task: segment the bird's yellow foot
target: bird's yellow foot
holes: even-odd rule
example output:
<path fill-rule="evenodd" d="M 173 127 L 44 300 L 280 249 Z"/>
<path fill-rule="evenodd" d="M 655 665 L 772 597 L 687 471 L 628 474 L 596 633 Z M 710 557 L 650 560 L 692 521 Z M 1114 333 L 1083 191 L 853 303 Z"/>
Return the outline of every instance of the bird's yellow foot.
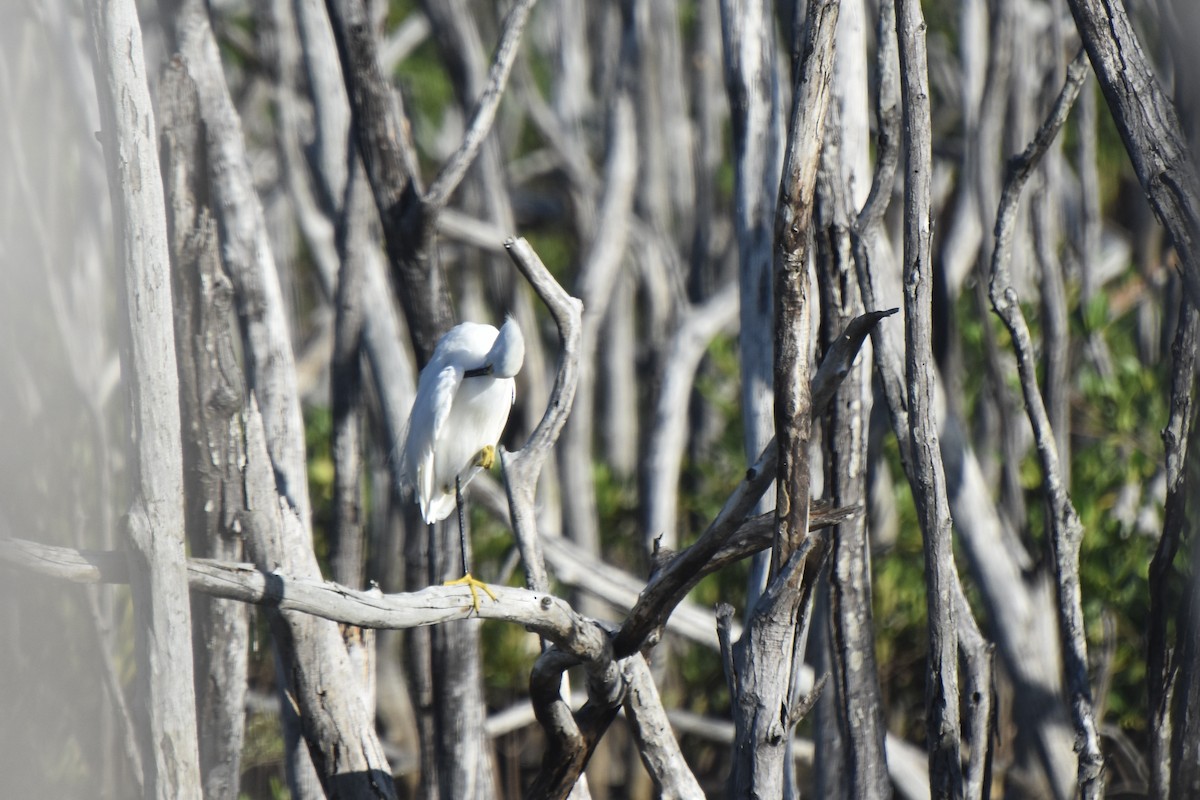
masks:
<path fill-rule="evenodd" d="M 464 585 L 468 587 L 471 593 L 472 599 L 472 604 L 475 611 L 478 615 L 480 608 L 480 603 L 478 591 L 481 590 L 490 597 L 493 601 L 497 601 L 497 597 L 487 584 L 475 578 L 467 572 L 463 577 L 453 580 L 447 581 L 442 585 L 451 586 Z"/>
<path fill-rule="evenodd" d="M 486 445 L 479 453 L 476 459 L 476 464 L 485 470 L 489 470 L 494 466 L 496 454 L 494 445 Z"/>

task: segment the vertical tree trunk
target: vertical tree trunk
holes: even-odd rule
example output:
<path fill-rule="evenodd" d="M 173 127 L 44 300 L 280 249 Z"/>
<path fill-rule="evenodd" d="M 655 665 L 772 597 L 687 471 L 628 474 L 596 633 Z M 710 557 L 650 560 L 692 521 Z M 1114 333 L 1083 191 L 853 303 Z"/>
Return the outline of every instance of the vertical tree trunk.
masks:
<path fill-rule="evenodd" d="M 744 448 L 747 463 L 753 463 L 774 434 L 773 389 L 773 295 L 772 282 L 774 210 L 777 201 L 785 135 L 774 21 L 767 0 L 721 0 L 721 6 L 726 88 L 729 98 L 733 137 L 735 230 L 737 238 L 740 303 L 739 339 Z M 749 599 L 751 604 L 765 585 L 769 555 L 756 555 L 750 580 Z M 755 510 L 762 514 L 774 508 L 769 491 Z"/>
<path fill-rule="evenodd" d="M 814 546 L 809 533 L 809 434 L 811 427 L 810 364 L 812 299 L 808 295 L 812 208 L 830 90 L 839 4 L 834 0 L 821 0 L 809 4 L 802 60 L 797 73 L 785 166 L 775 216 L 775 344 L 774 351 L 775 421 L 779 455 L 776 479 L 776 519 L 770 578 L 766 592 L 754 604 L 749 623 L 735 650 L 730 678 L 734 698 L 735 752 L 730 781 L 733 794 L 740 797 L 790 797 L 795 793 L 794 780 L 786 760 L 791 731 L 801 712 L 793 700 L 797 654 L 802 655 L 816 571 L 805 569 L 805 559 Z"/>
<path fill-rule="evenodd" d="M 906 320 L 906 376 L 911 436 L 911 455 L 916 478 L 912 485 L 924 539 L 929 648 L 926 682 L 927 745 L 929 753 L 931 793 L 934 798 L 958 798 L 962 793 L 960 749 L 957 625 L 953 597 L 957 576 L 951 542 L 951 520 L 933 406 L 935 376 L 931 335 L 932 273 L 930 258 L 932 227 L 930 200 L 932 173 L 931 130 L 924 20 L 917 0 L 896 0 L 906 162 L 905 195 L 904 276 Z"/>
<path fill-rule="evenodd" d="M 830 615 L 827 624 L 832 686 L 820 696 L 817 709 L 825 723 L 817 736 L 816 794 L 866 799 L 890 797 L 891 789 L 884 752 L 885 724 L 875 659 L 870 555 L 865 514 L 842 523 L 834 539 L 828 594 Z M 827 350 L 852 320 L 863 312 L 851 248 L 850 228 L 859 208 L 865 203 L 871 180 L 867 148 L 868 135 L 865 12 L 863 0 L 844 0 L 839 20 L 833 96 L 826 131 L 817 198 L 819 270 L 822 301 L 823 339 Z M 839 507 L 866 504 L 867 443 L 872 394 L 869 370 L 871 347 L 867 343 L 836 395 L 826 429 L 827 493 Z M 840 746 L 826 750 L 821 746 L 840 734 Z"/>
<path fill-rule="evenodd" d="M 216 222 L 203 198 L 207 195 L 207 176 L 197 169 L 204 163 L 199 111 L 194 85 L 181 68 L 169 67 L 158 88 L 174 280 L 181 414 L 189 422 L 183 436 L 186 492 L 187 532 L 192 556 L 235 562 L 243 561 L 242 542 L 236 523 L 238 509 L 245 506 L 239 467 L 245 456 L 241 432 L 244 383 L 236 355 L 237 332 L 233 324 L 231 282 L 221 268 Z M 242 603 L 193 595 L 193 632 L 201 771 L 205 798 L 236 800 L 239 791 L 244 733 L 249 631 L 247 608 Z"/>
<path fill-rule="evenodd" d="M 197 798 L 201 797 L 191 643 L 191 619 L 185 562 L 182 451 L 165 205 L 154 134 L 156 129 L 146 76 L 140 26 L 134 3 L 128 0 L 97 1 L 89 5 L 96 58 L 95 82 L 102 118 L 111 198 L 117 225 L 117 260 L 123 276 L 124 324 L 122 366 L 128 381 L 135 495 L 128 516 L 130 574 L 134 601 L 137 678 L 142 701 L 137 704 L 147 798 Z"/>

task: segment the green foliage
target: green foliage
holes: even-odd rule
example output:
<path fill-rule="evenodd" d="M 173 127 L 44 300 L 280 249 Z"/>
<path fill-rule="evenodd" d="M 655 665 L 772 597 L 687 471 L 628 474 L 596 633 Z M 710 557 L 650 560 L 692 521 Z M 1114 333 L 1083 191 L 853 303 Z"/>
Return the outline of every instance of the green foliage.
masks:
<path fill-rule="evenodd" d="M 1169 391 L 1169 364 L 1143 365 L 1135 353 L 1135 321 L 1131 314 L 1101 329 L 1112 356 L 1113 374 L 1105 380 L 1089 365 L 1080 370 L 1078 386 L 1080 398 L 1075 408 L 1072 488 L 1074 501 L 1085 531 L 1080 558 L 1080 576 L 1090 653 L 1099 654 L 1104 640 L 1102 615 L 1109 613 L 1116 627 L 1112 690 L 1108 699 L 1110 720 L 1127 729 L 1140 730 L 1144 727 L 1145 634 L 1148 611 L 1148 567 L 1157 542 L 1114 513 L 1121 494 L 1132 491 L 1139 505 L 1149 502 L 1146 488 L 1162 463 L 1163 453 L 1159 432 L 1166 423 Z"/>
<path fill-rule="evenodd" d="M 304 409 L 305 427 L 305 443 L 307 455 L 307 471 L 312 517 L 314 548 L 324 571 L 328 574 L 330 551 L 329 535 L 333 517 L 334 485 L 334 466 L 332 454 L 332 413 L 328 406 L 311 406 Z"/>
<path fill-rule="evenodd" d="M 885 706 L 891 711 L 893 729 L 899 734 L 918 740 L 924 736 L 923 724 L 924 662 L 927 640 L 923 548 L 923 541 L 914 502 L 900 462 L 899 449 L 893 436 L 885 440 L 885 453 L 889 470 L 894 478 L 895 500 L 900 520 L 898 536 L 893 546 L 873 560 L 874 575 L 872 605 L 876 637 L 876 656 Z M 896 728 L 896 722 L 904 721 L 902 729 Z"/>
<path fill-rule="evenodd" d="M 1105 646 L 1104 618 L 1113 622 L 1111 680 L 1106 720 L 1136 735 L 1145 725 L 1145 634 L 1148 611 L 1148 568 L 1157 540 L 1116 512 L 1120 501 L 1162 512 L 1146 489 L 1163 464 L 1160 431 L 1167 421 L 1170 363 L 1144 364 L 1138 356 L 1135 314 L 1113 318 L 1106 295 L 1100 294 L 1084 308 L 1072 297 L 1072 358 L 1077 366 L 1071 374 L 1071 496 L 1085 531 L 1080 556 L 1080 577 L 1092 670 Z M 884 447 L 895 482 L 901 531 L 893 549 L 874 558 L 874 606 L 877 654 L 881 680 L 893 730 L 918 740 L 923 736 L 923 665 L 926 637 L 921 535 L 894 439 L 889 436 Z M 964 363 L 960 400 L 965 418 L 973 418 L 982 392 L 990 391 L 984 367 L 986 325 L 1002 352 L 1012 352 L 1008 333 L 991 312 L 980 316 L 971 292 L 965 292 L 954 315 Z M 1027 512 L 1028 547 L 1036 560 L 1050 558 L 1044 532 L 1045 506 L 1040 463 L 1032 448 L 1019 467 Z M 1077 344 L 1089 332 L 1098 337 L 1111 354 L 1112 375 L 1101 375 Z M 1020 414 L 1024 403 L 1015 375 L 1006 375 L 1006 389 Z M 1040 342 L 1039 309 L 1034 304 L 1024 308 L 1035 342 Z M 960 569 L 969 598 L 976 593 L 967 570 Z M 972 603 L 986 634 L 986 620 L 978 603 Z"/>

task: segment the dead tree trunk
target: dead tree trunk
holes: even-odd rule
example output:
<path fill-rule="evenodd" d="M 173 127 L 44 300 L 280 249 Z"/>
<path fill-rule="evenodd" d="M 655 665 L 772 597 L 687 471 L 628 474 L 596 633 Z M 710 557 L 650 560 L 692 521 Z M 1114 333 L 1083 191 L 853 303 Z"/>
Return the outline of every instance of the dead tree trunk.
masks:
<path fill-rule="evenodd" d="M 155 125 L 147 80 L 140 25 L 134 2 L 96 2 L 90 8 L 96 62 L 95 83 L 102 116 L 111 201 L 117 223 L 117 259 L 123 278 L 124 332 L 121 363 L 129 381 L 129 419 L 133 439 L 134 497 L 127 516 L 129 540 L 128 558 L 133 585 L 138 686 L 143 699 L 136 704 L 145 773 L 144 788 L 147 798 L 200 798 L 200 782 L 191 642 L 191 623 L 185 563 L 182 452 L 165 203 L 154 137 Z"/>
<path fill-rule="evenodd" d="M 233 288 L 221 265 L 216 221 L 203 198 L 207 195 L 198 103 L 193 85 L 182 70 L 169 68 L 159 87 L 162 149 L 174 278 L 176 346 L 179 365 L 181 414 L 187 422 L 184 438 L 187 531 L 192 556 L 237 562 L 244 559 L 236 514 L 246 504 L 238 465 L 245 460 L 242 426 L 244 382 L 236 356 L 237 331 L 233 324 Z M 193 634 L 201 773 L 205 798 L 237 798 L 239 790 L 244 736 L 249 628 L 245 605 L 232 601 L 192 596 Z"/>
<path fill-rule="evenodd" d="M 810 333 L 813 299 L 809 297 L 808 255 L 812 240 L 810 227 L 821 145 L 829 102 L 839 4 L 834 0 L 809 4 L 803 56 L 796 79 L 786 158 L 775 221 L 775 337 L 774 356 L 775 420 L 779 464 L 776 479 L 776 530 L 767 590 L 754 604 L 744 636 L 727 656 L 727 674 L 734 699 L 735 755 L 730 781 L 732 793 L 741 797 L 782 797 L 794 794 L 794 776 L 785 760 L 792 728 L 804 714 L 794 685 L 803 654 L 817 573 L 805 563 L 811 552 L 814 561 L 822 559 L 824 546 L 809 538 L 809 439 L 813 401 L 809 391 L 811 347 Z"/>
<path fill-rule="evenodd" d="M 932 232 L 931 207 L 932 139 L 924 21 L 919 4 L 911 0 L 896 0 L 896 20 L 899 49 L 906 164 L 905 187 L 904 272 L 906 327 L 906 375 L 914 478 L 911 483 L 923 532 L 929 641 L 925 697 L 931 792 L 934 798 L 956 798 L 962 794 L 961 743 L 959 716 L 957 613 L 952 600 L 958 581 L 951 542 L 951 520 L 933 406 L 934 367 L 931 335 L 932 274 L 930 256 Z"/>

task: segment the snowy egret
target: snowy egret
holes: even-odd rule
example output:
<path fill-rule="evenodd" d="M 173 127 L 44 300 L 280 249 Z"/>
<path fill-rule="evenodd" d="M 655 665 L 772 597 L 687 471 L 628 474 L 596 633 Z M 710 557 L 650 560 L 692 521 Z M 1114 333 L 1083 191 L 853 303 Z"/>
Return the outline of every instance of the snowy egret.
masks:
<path fill-rule="evenodd" d="M 426 524 L 444 520 L 457 506 L 464 576 L 446 585 L 466 585 L 470 589 L 474 608 L 479 611 L 478 587 L 495 599 L 487 585 L 471 576 L 467 561 L 461 490 L 481 469 L 489 469 L 494 463 L 496 445 L 505 426 L 515 399 L 515 376 L 521 368 L 524 355 L 524 338 L 515 320 L 509 317 L 499 331 L 492 325 L 467 322 L 455 326 L 438 341 L 430 361 L 421 372 L 401 454 L 401 472 L 405 485 L 413 490 Z"/>

